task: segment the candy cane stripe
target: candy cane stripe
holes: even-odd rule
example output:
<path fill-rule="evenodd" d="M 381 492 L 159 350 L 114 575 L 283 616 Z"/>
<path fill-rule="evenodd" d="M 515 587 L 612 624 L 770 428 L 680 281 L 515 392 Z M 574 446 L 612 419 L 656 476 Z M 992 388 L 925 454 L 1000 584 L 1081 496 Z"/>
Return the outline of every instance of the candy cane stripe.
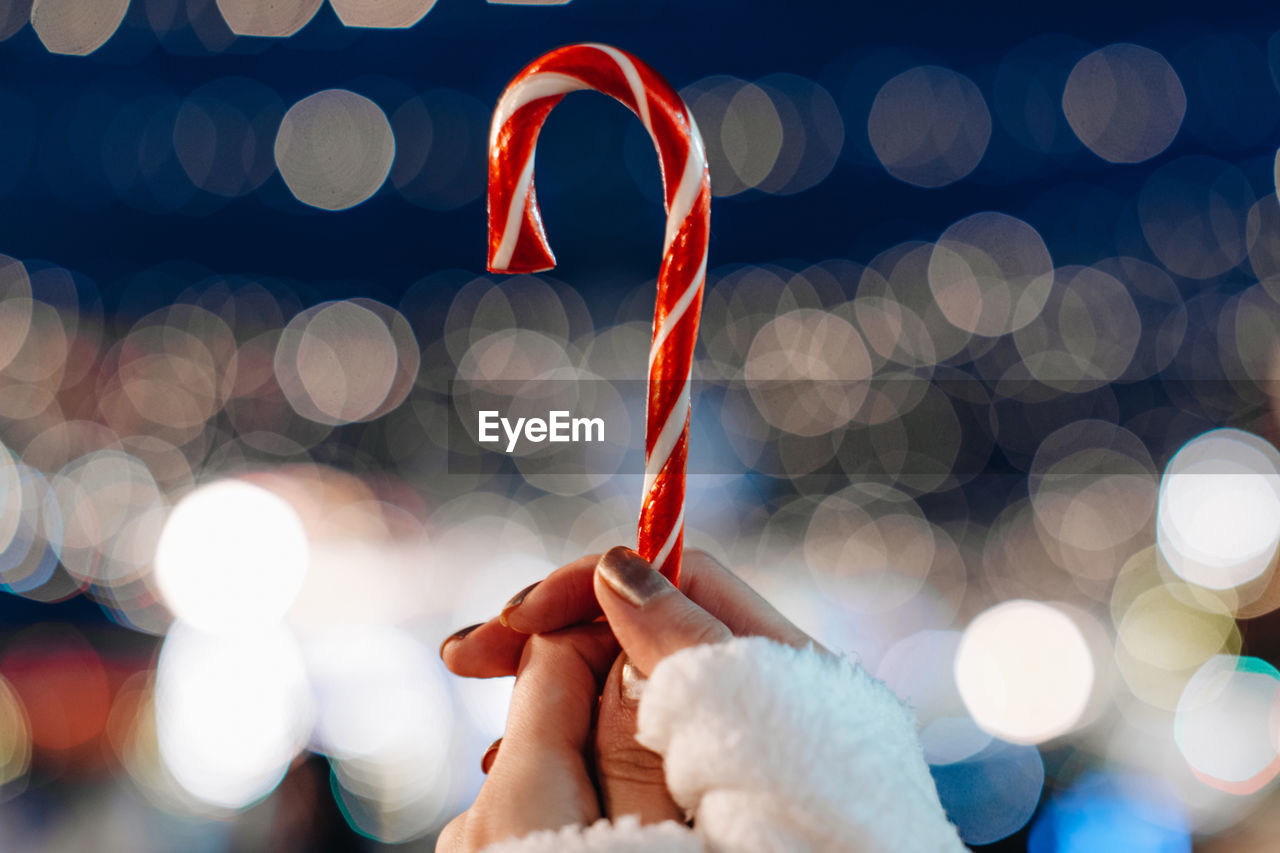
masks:
<path fill-rule="evenodd" d="M 646 131 L 652 132 L 652 126 L 648 98 L 639 74 L 634 64 L 623 52 L 609 46 L 600 44 L 592 44 L 596 49 L 600 50 L 613 59 L 622 71 L 631 91 L 637 107 L 636 111 Z"/>
<path fill-rule="evenodd" d="M 519 233 L 521 217 L 524 213 L 530 188 L 532 183 L 534 160 L 530 158 L 521 173 L 512 199 L 499 245 L 494 254 L 493 265 L 504 268 L 510 264 Z"/>
<path fill-rule="evenodd" d="M 670 533 L 654 560 L 655 565 L 663 565 L 672 552 L 677 540 L 683 533 L 683 523 L 684 511 L 682 507 L 680 513 L 671 529 Z"/>
<path fill-rule="evenodd" d="M 650 451 L 647 455 L 644 488 L 646 494 L 650 492 L 654 483 L 669 459 L 676 443 L 685 429 L 685 425 L 690 409 L 690 380 L 686 379 L 679 397 L 658 434 Z"/>
<path fill-rule="evenodd" d="M 695 299 L 703 289 L 705 280 L 707 260 L 705 254 L 698 271 L 694 278 L 673 306 L 670 313 L 663 319 L 655 332 L 649 355 L 649 364 L 650 370 L 662 346 Z"/>
<path fill-rule="evenodd" d="M 710 188 L 705 150 L 692 114 L 674 89 L 646 64 L 611 46 L 582 44 L 560 48 L 533 61 L 507 87 L 496 106 L 490 136 L 489 169 L 489 269 L 495 272 L 535 272 L 555 266 L 535 196 L 533 169 L 537 136 L 551 109 L 569 92 L 590 87 L 614 98 L 636 113 L 654 141 L 662 174 L 667 215 L 650 353 L 645 436 L 646 462 L 637 542 L 641 554 L 674 582 L 678 580 L 685 511 L 685 483 L 693 353 L 706 278 L 710 207 Z"/>
<path fill-rule="evenodd" d="M 545 72 L 538 74 L 530 75 L 519 88 L 509 88 L 497 105 L 491 127 L 490 146 L 496 145 L 496 135 L 516 111 L 534 101 L 549 97 L 558 97 L 570 92 L 590 88 L 589 83 L 567 74 Z"/>

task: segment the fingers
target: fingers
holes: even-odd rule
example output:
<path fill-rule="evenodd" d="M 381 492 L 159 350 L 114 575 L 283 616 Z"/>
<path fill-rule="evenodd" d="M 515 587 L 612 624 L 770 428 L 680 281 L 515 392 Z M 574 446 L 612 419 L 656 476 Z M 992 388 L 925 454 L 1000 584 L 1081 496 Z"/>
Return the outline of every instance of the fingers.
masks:
<path fill-rule="evenodd" d="M 448 822 L 437 837 L 435 853 L 468 853 L 472 848 L 466 847 L 464 839 L 469 812 L 464 811 Z"/>
<path fill-rule="evenodd" d="M 525 588 L 510 599 L 498 617 L 460 630 L 446 638 L 440 648 L 440 655 L 446 666 L 453 673 L 465 677 L 488 678 L 514 675 L 529 634 L 552 632 L 569 626 L 589 622 L 601 614 L 591 586 L 591 577 L 599 555 L 588 555 L 558 569 L 542 581 Z M 531 617 L 524 622 L 516 622 L 516 631 L 506 623 L 512 611 Z"/>
<path fill-rule="evenodd" d="M 601 694 L 595 742 L 597 781 L 605 813 L 614 818 L 624 815 L 636 815 L 642 823 L 655 823 L 667 820 L 684 821 L 684 814 L 671 798 L 666 785 L 661 756 L 641 746 L 635 741 L 638 700 L 633 679 L 624 678 L 625 671 L 635 672 L 624 655 L 619 655 L 616 659 Z"/>
<path fill-rule="evenodd" d="M 591 579 L 600 554 L 593 554 L 578 559 L 554 571 L 542 581 L 518 593 L 503 608 L 500 618 L 504 625 L 524 634 L 542 633 L 593 620 L 600 615 L 600 608 L 593 591 Z"/>
<path fill-rule="evenodd" d="M 680 580 L 680 590 L 740 636 L 764 636 L 789 645 L 803 647 L 812 642 L 811 638 L 782 615 L 747 584 L 705 551 L 690 549 L 685 551 Z M 549 631 L 592 620 L 601 614 L 592 584 L 597 557 L 589 555 L 554 572 L 541 582 L 514 597 L 503 610 L 503 622 L 516 631 L 529 634 Z"/>
<path fill-rule="evenodd" d="M 786 618 L 750 586 L 712 556 L 702 550 L 688 549 L 684 551 L 679 587 L 686 596 L 724 623 L 736 636 L 763 636 L 788 645 L 803 648 L 813 642 L 812 638 Z"/>
<path fill-rule="evenodd" d="M 468 677 L 485 678 L 508 676 L 515 674 L 529 636 L 502 626 L 496 618 L 487 622 L 461 629 L 445 639 L 440 648 L 440 655 L 447 668 L 455 674 Z"/>
<path fill-rule="evenodd" d="M 596 596 L 617 640 L 635 665 L 647 675 L 663 657 L 692 645 L 721 642 L 733 635 L 728 627 L 688 598 L 631 549 L 616 546 L 605 554 L 597 565 L 593 581 Z"/>
<path fill-rule="evenodd" d="M 584 758 L 599 690 L 619 649 L 605 624 L 592 624 L 527 639 L 518 668 L 506 729 L 492 759 L 487 756 L 488 776 L 462 827 L 454 832 L 464 838 L 466 850 L 477 850 L 496 841 L 575 823 L 590 823 L 599 817 L 599 801 Z"/>
<path fill-rule="evenodd" d="M 517 593 L 504 607 L 500 616 L 461 636 L 456 635 L 445 641 L 441 653 L 447 667 L 456 674 L 471 677 L 493 677 L 513 675 L 522 651 L 525 635 L 550 632 L 598 618 L 602 614 L 593 585 L 597 556 L 589 555 L 559 568 L 540 582 Z M 680 579 L 681 591 L 739 636 L 764 636 L 795 647 L 805 647 L 814 641 L 781 614 L 748 585 L 710 555 L 700 550 L 686 549 Z"/>

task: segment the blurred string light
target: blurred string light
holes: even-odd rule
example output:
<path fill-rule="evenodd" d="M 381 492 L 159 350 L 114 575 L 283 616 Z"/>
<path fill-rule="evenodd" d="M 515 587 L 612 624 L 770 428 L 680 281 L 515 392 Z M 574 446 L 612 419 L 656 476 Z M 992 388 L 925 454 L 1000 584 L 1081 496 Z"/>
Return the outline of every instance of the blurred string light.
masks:
<path fill-rule="evenodd" d="M 1053 797 L 1034 822 L 1027 843 L 1029 853 L 1089 853 L 1100 850 L 1124 850 L 1133 853 L 1190 853 L 1192 848 L 1190 827 L 1173 786 L 1155 779 L 1136 776 L 1093 772 L 1081 777 L 1068 789 Z"/>
<path fill-rule="evenodd" d="M 1057 270 L 1042 311 L 1028 324 L 1014 332 L 1013 338 L 1023 362 L 1014 369 L 1060 391 L 1078 393 L 1099 388 L 1120 378 L 1129 368 L 1142 335 L 1143 322 L 1125 284 L 1101 270 L 1091 267 L 1064 267 Z"/>
<path fill-rule="evenodd" d="M 295 34 L 311 20 L 325 0 L 279 0 L 265 4 L 259 0 L 216 0 L 218 8 L 231 31 L 237 35 L 283 38 Z"/>
<path fill-rule="evenodd" d="M 885 82 L 875 97 L 868 120 L 868 134 L 877 159 L 890 174 L 906 183 L 925 188 L 945 186 L 966 176 L 975 169 L 985 153 L 991 134 L 991 117 L 981 92 L 970 79 L 945 67 L 929 65 L 910 69 Z"/>
<path fill-rule="evenodd" d="M 381 28 L 410 28 L 423 18 L 435 5 L 436 0 L 329 0 L 343 25 L 350 27 Z"/>
<path fill-rule="evenodd" d="M 7 591 L 37 600 L 54 601 L 67 597 L 80 590 L 75 583 L 50 583 L 58 577 L 63 528 L 62 512 L 44 474 L 18 462 L 12 471 L 6 503 L 14 514 L 13 532 L 0 556 L 0 585 Z"/>
<path fill-rule="evenodd" d="M 390 174 L 390 180 L 403 198 L 413 204 L 433 210 L 453 210 L 476 200 L 484 190 L 486 178 L 484 160 L 472 155 L 487 142 L 489 108 L 470 95 L 453 90 L 435 89 L 404 101 L 392 113 L 390 121 L 397 142 L 395 159 Z"/>
<path fill-rule="evenodd" d="M 181 624 L 167 635 L 157 665 L 154 697 L 157 745 L 167 770 L 190 795 L 216 809 L 241 809 L 270 792 L 279 782 L 293 758 L 304 747 L 314 713 L 303 658 L 292 635 L 282 628 L 253 626 L 237 633 L 214 637 Z"/>
<path fill-rule="evenodd" d="M 1043 309 L 1054 281 L 1053 264 L 1043 240 L 1033 227 L 1013 217 L 998 212 L 985 212 L 971 215 L 949 227 L 939 238 L 931 255 L 928 270 L 929 285 L 942 312 L 953 325 L 971 333 L 994 337 L 1020 329 L 1034 320 Z"/>
<path fill-rule="evenodd" d="M 1153 252 L 1170 271 L 1193 279 L 1209 279 L 1227 272 L 1245 259 L 1251 239 L 1247 229 L 1248 215 L 1256 200 L 1248 178 L 1238 167 L 1215 158 L 1193 155 L 1169 162 L 1151 173 L 1143 187 L 1138 203 L 1142 232 Z"/>
<path fill-rule="evenodd" d="M 33 0 L 0 0 L 0 41 L 9 39 L 25 26 L 30 19 Z"/>
<path fill-rule="evenodd" d="M 360 830 L 383 841 L 401 841 L 420 836 L 439 822 L 451 785 L 447 761 L 453 723 L 441 665 L 433 651 L 403 631 L 387 627 L 352 626 L 329 631 L 307 642 L 308 672 L 317 700 L 315 747 L 330 756 L 348 819 Z"/>
<path fill-rule="evenodd" d="M 1162 55 L 1148 48 L 1120 42 L 1095 51 L 1082 58 L 1070 72 L 1062 97 L 1062 108 L 1073 131 L 1088 148 L 1104 160 L 1117 163 L 1138 163 L 1156 156 L 1169 146 L 1181 126 L 1187 107 L 1186 95 L 1177 74 Z"/>
<path fill-rule="evenodd" d="M 1267 441 L 1236 429 L 1214 430 L 1188 443 L 1171 459 L 1161 482 L 1157 537 L 1161 554 L 1178 577 L 1210 589 L 1224 590 L 1243 586 L 1272 570 L 1280 540 L 1280 454 Z"/>
<path fill-rule="evenodd" d="M 970 758 L 991 743 L 992 735 L 978 727 L 966 709 L 958 689 L 954 673 L 955 659 L 962 637 L 960 631 L 926 630 L 912 634 L 893 645 L 882 658 L 876 673 L 898 696 L 911 705 L 922 728 L 920 734 L 926 760 L 932 765 L 945 765 Z"/>
<path fill-rule="evenodd" d="M 35 626 L 20 633 L 9 642 L 0 661 L 0 672 L 6 680 L 5 721 L 14 727 L 9 735 L 11 747 L 19 764 L 25 763 L 24 751 L 31 749 L 47 757 L 49 766 L 98 768 L 110 704 L 110 685 L 101 658 L 82 634 L 67 626 Z M 25 714 L 25 723 L 12 714 Z M 12 706 L 20 702 L 20 710 Z"/>
<path fill-rule="evenodd" d="M 1055 563 L 1069 573 L 1077 588 L 1094 600 L 1104 599 L 1124 561 L 1151 538 L 1156 507 L 1157 484 L 1154 464 L 1140 438 L 1128 430 L 1102 420 L 1084 419 L 1057 429 L 1039 444 L 1027 475 L 1036 533 Z"/>
<path fill-rule="evenodd" d="M 1208 660 L 1187 683 L 1178 702 L 1174 724 L 1174 736 L 1180 751 L 1199 779 L 1215 787 L 1239 795 L 1253 794 L 1274 779 L 1280 772 L 1280 675 L 1274 666 L 1256 657 L 1217 655 Z"/>
<path fill-rule="evenodd" d="M 1060 610 L 1046 603 L 1015 599 L 985 611 L 966 628 L 955 658 L 955 676 L 960 693 L 976 722 L 986 730 L 1014 743 L 1039 743 L 1069 732 L 1082 717 L 1094 685 L 1095 665 L 1088 645 L 1078 626 Z"/>
<path fill-rule="evenodd" d="M 1062 162 L 1079 149 L 1076 140 L 1063 112 L 1061 96 L 1073 64 L 1083 49 L 1083 41 L 1060 34 L 1044 34 L 1035 36 L 1012 49 L 1000 63 L 991 86 L 991 104 L 993 116 L 1021 147 L 1004 167 L 1016 176 L 1045 165 L 1042 158 Z M 1041 157 L 1029 157 L 1026 152 L 1033 152 Z"/>
<path fill-rule="evenodd" d="M 31 24 L 41 42 L 50 53 L 84 56 L 92 53 L 104 45 L 120 26 L 129 7 L 129 0 L 35 0 L 31 4 Z"/>
<path fill-rule="evenodd" d="M 0 255 L 0 371 L 4 371 L 22 349 L 30 329 L 33 307 L 30 279 L 25 266 L 19 261 L 6 255 Z"/>
<path fill-rule="evenodd" d="M 380 188 L 390 172 L 396 149 L 394 134 L 385 114 L 370 100 L 346 89 L 328 89 L 302 99 L 289 108 L 279 126 L 274 149 L 277 167 L 293 195 L 305 204 L 331 211 L 347 209 L 367 200 Z"/>
<path fill-rule="evenodd" d="M 723 75 L 704 78 L 682 89 L 680 93 L 693 111 L 705 141 L 712 175 L 712 191 L 715 196 L 732 196 L 754 188 L 771 194 L 788 195 L 803 191 L 822 181 L 834 166 L 844 143 L 844 124 L 832 96 L 821 86 L 795 74 L 771 74 L 754 83 Z M 628 164 L 634 174 L 642 165 L 633 151 L 640 146 L 640 132 L 633 127 L 628 132 Z M 642 186 L 650 186 L 637 175 Z"/>
<path fill-rule="evenodd" d="M 294 317 L 281 333 L 274 355 L 275 378 L 290 404 L 302 417 L 321 423 L 334 425 L 377 418 L 402 403 L 412 387 L 419 365 L 419 349 L 410 325 L 399 312 L 373 300 L 359 299 L 318 304 Z"/>
<path fill-rule="evenodd" d="M 219 52 L 231 46 L 236 37 L 228 27 L 214 0 L 151 0 L 146 5 L 147 23 L 165 49 L 172 53 L 200 55 Z"/>
<path fill-rule="evenodd" d="M 989 844 L 1014 834 L 1025 826 L 1034 813 L 1045 782 L 1044 762 L 1035 746 L 1018 745 L 995 740 L 975 754 L 960 761 L 931 767 L 938 794 L 949 819 L 955 824 L 962 840 L 971 845 Z"/>
<path fill-rule="evenodd" d="M 243 195 L 260 187 L 276 169 L 272 153 L 272 139 L 281 121 L 284 106 L 274 91 L 261 83 L 242 77 L 226 77 L 200 87 L 188 96 L 177 113 L 173 129 L 173 146 L 181 166 L 193 185 L 213 195 L 231 197 Z"/>
<path fill-rule="evenodd" d="M 209 484 L 189 493 L 168 516 L 156 547 L 156 575 L 167 604 L 180 619 L 203 631 L 225 636 L 247 629 L 263 629 L 280 623 L 302 584 L 308 557 L 308 540 L 297 513 L 285 500 L 262 487 L 243 481 L 228 480 Z"/>
<path fill-rule="evenodd" d="M 20 697 L 8 680 L 0 676 L 0 801 L 9 799 L 24 791 L 32 756 L 31 725 Z"/>
<path fill-rule="evenodd" d="M 1222 600 L 1198 587 L 1165 581 L 1159 551 L 1153 545 L 1140 551 L 1127 561 L 1116 580 L 1111 602 L 1111 613 L 1116 635 L 1115 658 L 1117 669 L 1132 694 L 1150 706 L 1172 711 L 1188 678 L 1207 660 L 1219 653 L 1237 654 L 1241 647 L 1241 637 L 1230 608 Z"/>

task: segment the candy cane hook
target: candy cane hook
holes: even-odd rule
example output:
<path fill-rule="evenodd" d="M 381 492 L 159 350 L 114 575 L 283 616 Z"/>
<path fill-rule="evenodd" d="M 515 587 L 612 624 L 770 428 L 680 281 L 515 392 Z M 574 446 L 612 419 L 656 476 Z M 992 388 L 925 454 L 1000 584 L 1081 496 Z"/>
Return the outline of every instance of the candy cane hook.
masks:
<path fill-rule="evenodd" d="M 534 192 L 533 172 L 536 138 L 551 109 L 570 91 L 593 89 L 613 97 L 633 111 L 650 133 L 658 152 L 667 216 L 663 255 L 659 273 L 651 349 L 649 355 L 645 444 L 646 460 L 643 497 L 638 527 L 638 552 L 675 583 L 678 579 L 682 549 L 690 400 L 690 377 L 707 264 L 710 208 L 710 184 L 704 147 L 693 116 L 676 91 L 647 64 L 614 47 L 581 43 L 552 50 L 524 68 L 506 88 L 495 109 L 490 135 L 488 211 L 490 271 L 508 273 L 538 272 L 555 265 Z"/>

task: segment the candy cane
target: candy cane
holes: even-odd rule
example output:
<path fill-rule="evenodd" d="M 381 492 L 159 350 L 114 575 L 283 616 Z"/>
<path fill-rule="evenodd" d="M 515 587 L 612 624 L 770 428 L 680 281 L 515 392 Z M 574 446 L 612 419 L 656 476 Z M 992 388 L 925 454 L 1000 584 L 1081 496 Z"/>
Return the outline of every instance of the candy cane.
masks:
<path fill-rule="evenodd" d="M 492 121 L 489 154 L 489 269 L 494 272 L 517 273 L 544 271 L 555 265 L 537 203 L 532 179 L 537 136 L 551 109 L 569 92 L 591 88 L 613 97 L 636 113 L 656 144 L 664 186 L 667 217 L 663 256 L 659 273 L 651 349 L 649 355 L 645 444 L 646 460 L 643 497 L 638 527 L 638 552 L 675 583 L 678 579 L 682 549 L 690 403 L 690 376 L 706 272 L 709 233 L 710 189 L 706 153 L 692 114 L 675 90 L 648 65 L 620 50 L 603 45 L 583 44 L 562 47 L 537 59 L 517 75 L 500 98 Z"/>

